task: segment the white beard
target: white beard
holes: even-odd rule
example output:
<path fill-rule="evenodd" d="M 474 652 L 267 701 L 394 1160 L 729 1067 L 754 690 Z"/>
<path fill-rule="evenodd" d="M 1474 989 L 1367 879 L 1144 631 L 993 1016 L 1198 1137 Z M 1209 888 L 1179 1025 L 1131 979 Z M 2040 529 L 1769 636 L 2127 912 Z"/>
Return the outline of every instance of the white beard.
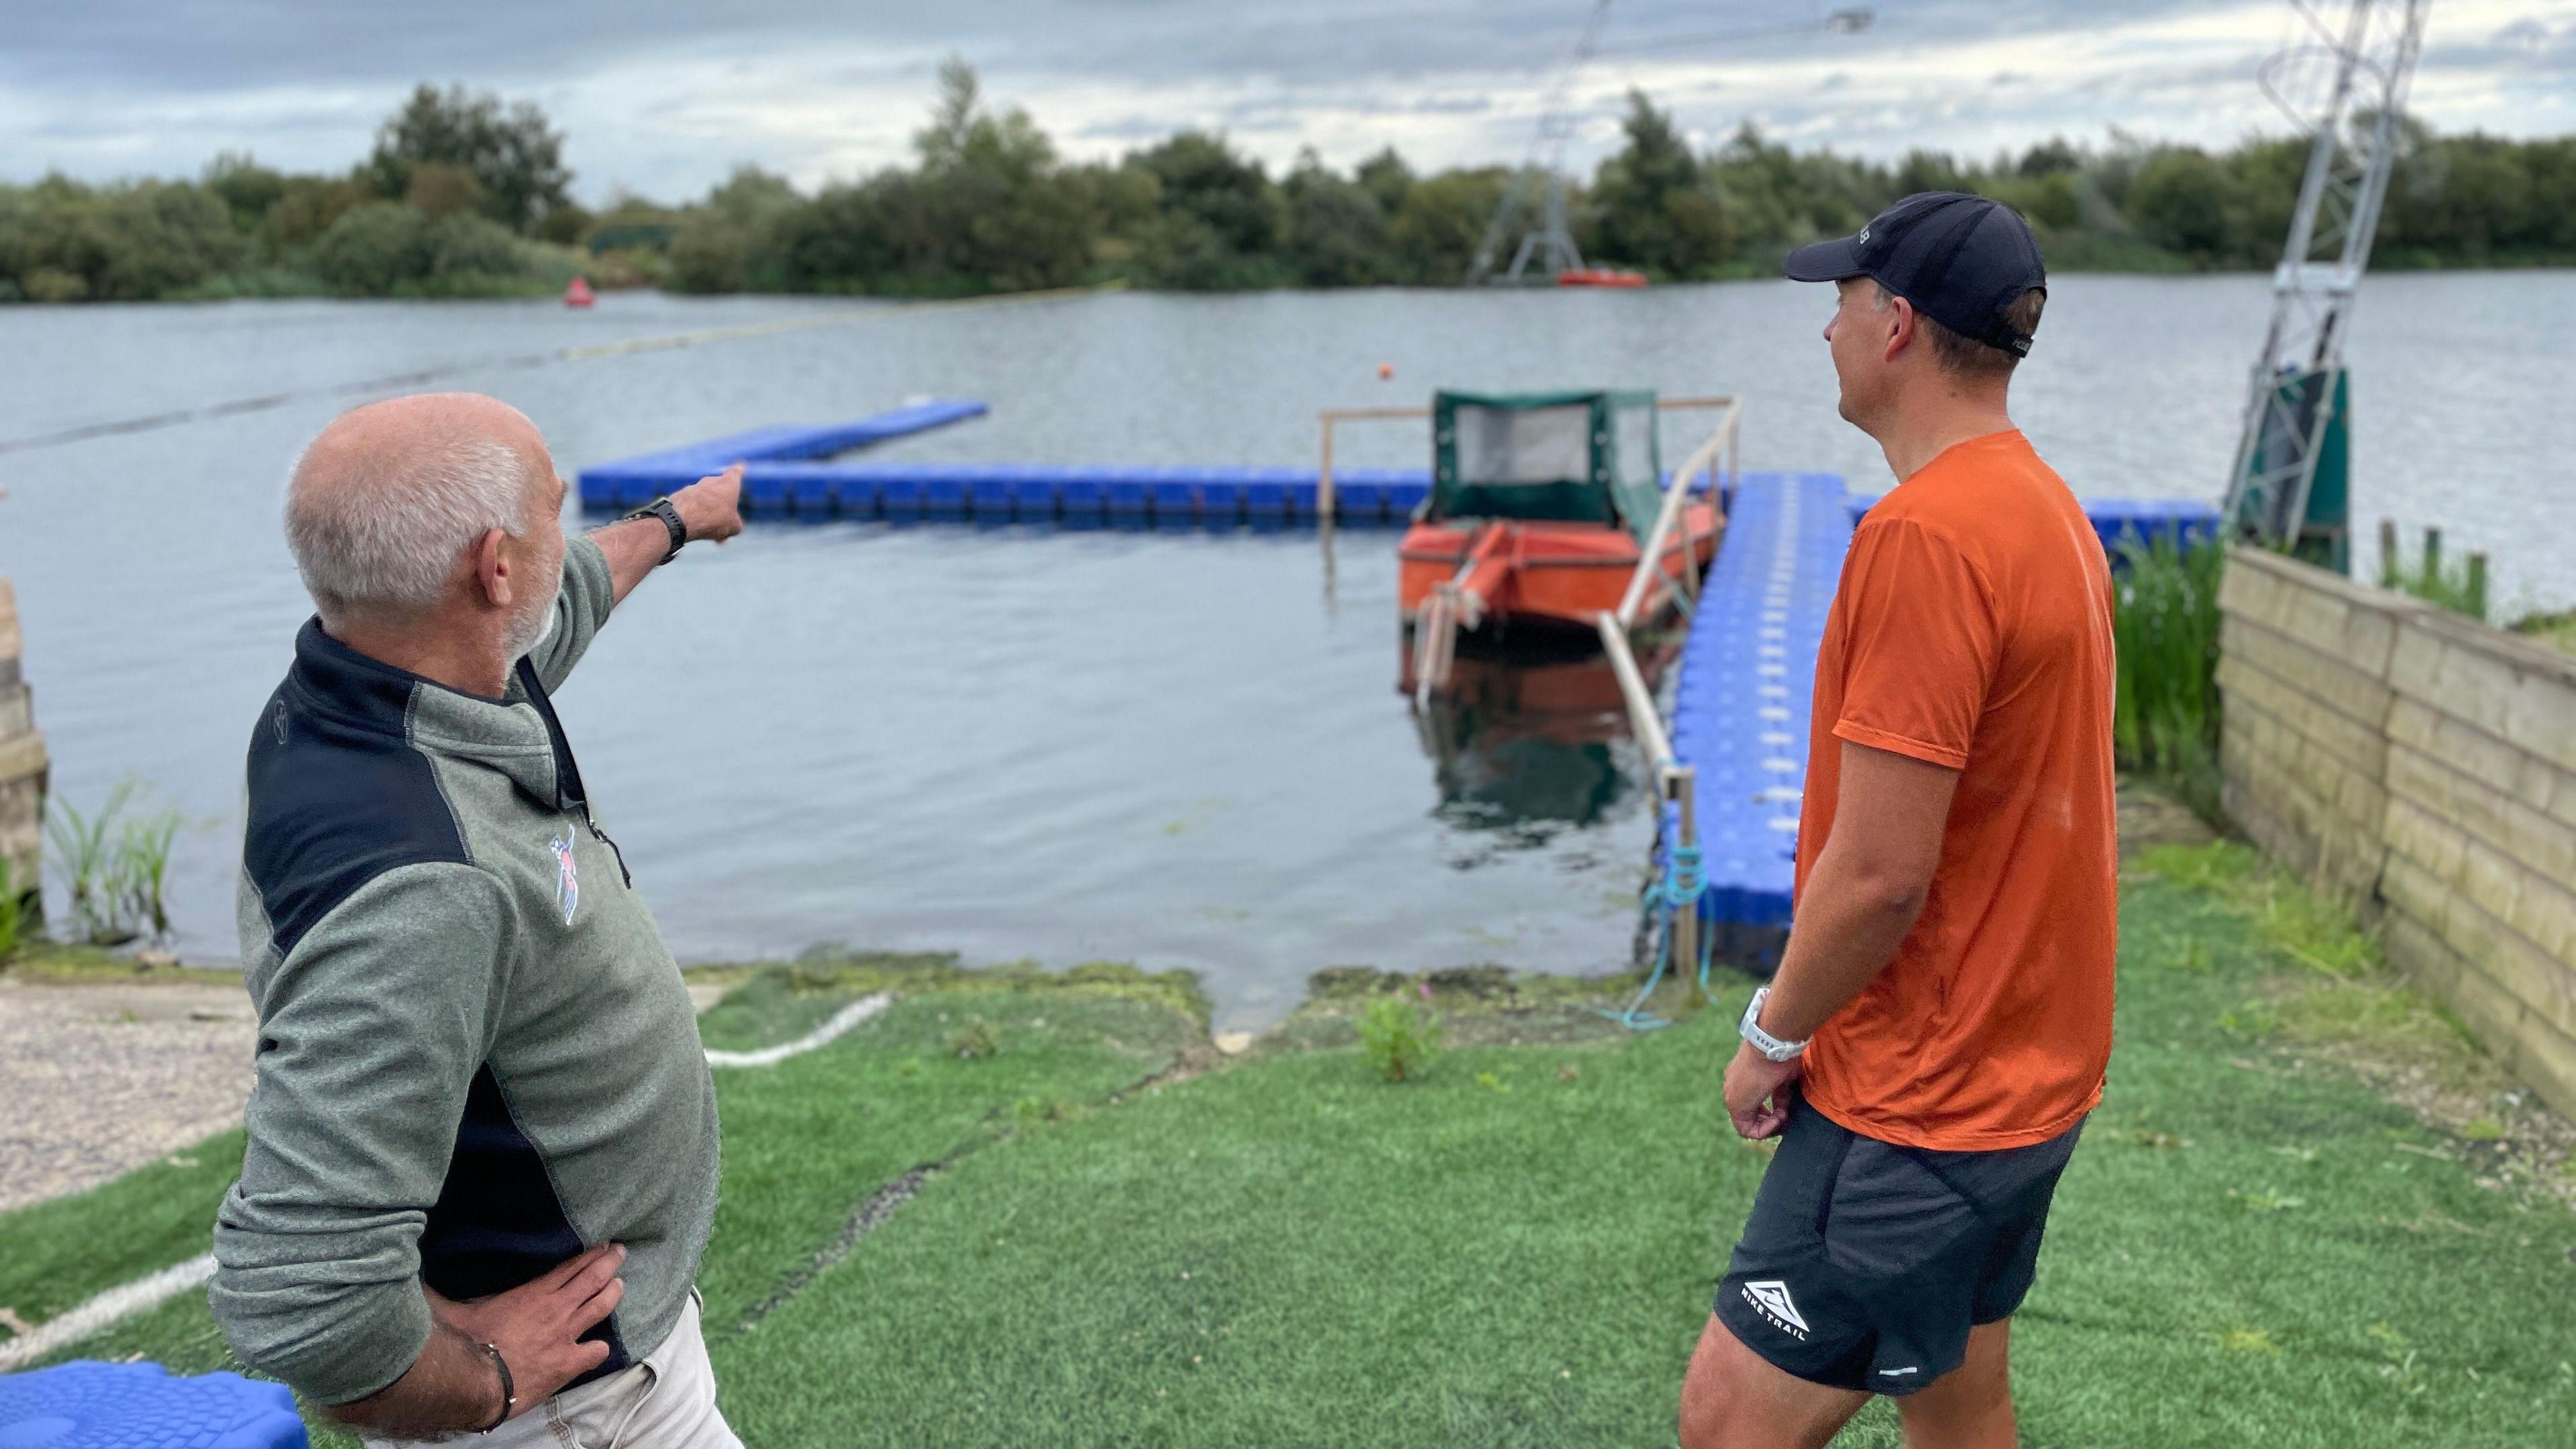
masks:
<path fill-rule="evenodd" d="M 506 655 L 513 665 L 545 639 L 550 632 L 555 618 L 555 607 L 560 590 L 560 577 L 542 599 L 533 599 L 529 608 L 512 620 L 504 639 Z"/>

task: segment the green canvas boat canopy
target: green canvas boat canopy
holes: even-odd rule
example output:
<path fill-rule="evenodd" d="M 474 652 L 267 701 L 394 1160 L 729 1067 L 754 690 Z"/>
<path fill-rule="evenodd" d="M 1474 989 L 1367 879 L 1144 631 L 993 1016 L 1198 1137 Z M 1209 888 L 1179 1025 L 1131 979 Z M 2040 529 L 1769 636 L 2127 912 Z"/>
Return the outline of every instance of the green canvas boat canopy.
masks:
<path fill-rule="evenodd" d="M 1433 399 L 1434 464 L 1427 520 L 1467 518 L 1581 521 L 1622 525 L 1643 541 L 1662 503 L 1656 393 L 1650 390 L 1590 390 L 1492 394 L 1440 391 Z"/>

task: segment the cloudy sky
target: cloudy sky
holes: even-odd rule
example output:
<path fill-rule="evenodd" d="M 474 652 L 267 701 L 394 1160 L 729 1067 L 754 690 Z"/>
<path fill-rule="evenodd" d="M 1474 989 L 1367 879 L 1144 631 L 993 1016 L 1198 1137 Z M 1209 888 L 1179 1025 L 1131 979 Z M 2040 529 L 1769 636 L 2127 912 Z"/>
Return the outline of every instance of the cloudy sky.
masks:
<path fill-rule="evenodd" d="M 194 174 L 215 150 L 245 150 L 286 169 L 340 169 L 365 152 L 377 123 L 417 80 L 459 81 L 539 102 L 566 133 L 579 196 L 595 204 L 624 189 L 667 199 L 696 194 L 739 162 L 754 161 L 808 184 L 902 160 L 945 54 L 970 60 L 997 101 L 1025 106 L 1072 157 L 1110 156 L 1185 124 L 1213 128 L 1276 164 L 1308 146 L 1343 164 L 1393 142 L 1420 166 L 1520 159 L 1565 72 L 1590 0 L 726 0 L 0 0 L 0 178 L 22 180 L 54 169 L 89 178 Z M 1613 144 L 1620 92 L 1642 86 L 1706 144 L 1748 118 L 1789 142 L 1890 157 L 1920 144 L 1979 154 L 2056 134 L 2099 139 L 2111 128 L 2219 144 L 2284 125 L 2255 83 L 2258 64 L 2297 35 L 2289 0 L 1883 0 L 1865 33 L 1837 34 L 1820 25 L 1839 0 L 1614 0 L 1594 59 L 1566 84 L 1579 164 Z M 2413 107 L 2436 126 L 2524 135 L 2576 132 L 2576 0 L 2442 0 L 2433 6 Z"/>

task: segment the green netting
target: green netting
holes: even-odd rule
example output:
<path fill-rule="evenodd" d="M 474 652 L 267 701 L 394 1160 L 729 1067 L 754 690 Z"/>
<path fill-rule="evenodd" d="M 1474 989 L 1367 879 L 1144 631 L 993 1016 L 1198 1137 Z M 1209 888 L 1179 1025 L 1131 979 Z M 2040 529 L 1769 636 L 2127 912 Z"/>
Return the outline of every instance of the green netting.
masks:
<path fill-rule="evenodd" d="M 1571 520 L 1622 524 L 1641 537 L 1650 529 L 1660 500 L 1660 470 L 1654 393 L 1644 391 L 1573 391 L 1517 394 L 1435 393 L 1433 489 L 1428 517 Z"/>

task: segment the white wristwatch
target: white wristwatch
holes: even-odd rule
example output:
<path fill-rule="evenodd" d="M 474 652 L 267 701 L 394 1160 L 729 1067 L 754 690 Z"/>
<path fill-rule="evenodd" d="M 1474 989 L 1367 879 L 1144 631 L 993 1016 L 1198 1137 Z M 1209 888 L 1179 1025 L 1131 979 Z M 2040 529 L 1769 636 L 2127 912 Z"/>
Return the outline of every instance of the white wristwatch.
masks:
<path fill-rule="evenodd" d="M 1765 1058 L 1773 1062 L 1787 1062 L 1800 1056 L 1809 1044 L 1807 1040 L 1785 1041 L 1771 1035 L 1759 1025 L 1759 1015 L 1768 995 L 1769 986 L 1756 989 L 1739 1026 L 1739 1035 Z"/>

